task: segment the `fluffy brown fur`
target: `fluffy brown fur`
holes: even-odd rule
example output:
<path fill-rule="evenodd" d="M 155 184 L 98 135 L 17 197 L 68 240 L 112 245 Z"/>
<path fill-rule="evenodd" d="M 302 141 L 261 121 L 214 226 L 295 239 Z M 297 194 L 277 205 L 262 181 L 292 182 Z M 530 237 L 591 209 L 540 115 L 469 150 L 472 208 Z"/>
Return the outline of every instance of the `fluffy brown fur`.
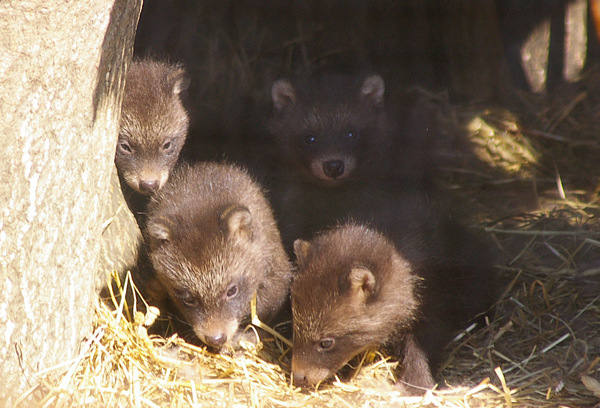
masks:
<path fill-rule="evenodd" d="M 148 206 L 148 218 L 145 234 L 150 260 L 157 277 L 169 298 L 192 327 L 196 336 L 206 344 L 219 349 L 226 344 L 235 346 L 243 329 L 250 319 L 250 301 L 257 293 L 257 312 L 260 319 L 268 323 L 278 314 L 288 297 L 291 270 L 270 208 L 261 189 L 246 172 L 235 166 L 212 163 L 200 163 L 193 166 L 183 165 L 175 171 L 167 185 L 157 193 Z"/>
<path fill-rule="evenodd" d="M 394 331 L 407 332 L 416 318 L 418 302 L 414 289 L 416 282 L 408 262 L 399 255 L 385 238 L 373 230 L 356 225 L 348 225 L 318 236 L 311 242 L 297 240 L 295 246 L 299 270 L 293 284 L 292 295 L 294 338 L 292 369 L 294 382 L 298 385 L 313 385 L 325 379 L 348 362 L 355 355 L 371 347 L 379 347 Z"/>
<path fill-rule="evenodd" d="M 147 59 L 133 62 L 127 74 L 121 113 L 119 134 L 115 158 L 115 162 L 121 178 L 135 191 L 142 194 L 150 194 L 160 189 L 165 183 L 179 156 L 187 135 L 189 119 L 180 99 L 180 95 L 189 85 L 189 79 L 181 67 Z"/>
<path fill-rule="evenodd" d="M 292 368 L 294 382 L 302 386 L 312 386 L 329 377 L 359 352 L 372 347 L 384 347 L 401 362 L 398 386 L 409 394 L 417 394 L 434 385 L 433 375 L 441 360 L 443 348 L 450 340 L 453 333 L 481 313 L 489 312 L 495 300 L 496 282 L 489 248 L 462 228 L 442 219 L 429 223 L 424 214 L 412 213 L 417 222 L 409 221 L 410 216 L 398 223 L 388 221 L 380 223 L 378 230 L 385 231 L 392 241 L 375 229 L 353 223 L 344 224 L 319 235 L 312 241 L 296 241 L 295 246 L 299 269 L 291 290 L 294 325 L 294 349 Z"/>

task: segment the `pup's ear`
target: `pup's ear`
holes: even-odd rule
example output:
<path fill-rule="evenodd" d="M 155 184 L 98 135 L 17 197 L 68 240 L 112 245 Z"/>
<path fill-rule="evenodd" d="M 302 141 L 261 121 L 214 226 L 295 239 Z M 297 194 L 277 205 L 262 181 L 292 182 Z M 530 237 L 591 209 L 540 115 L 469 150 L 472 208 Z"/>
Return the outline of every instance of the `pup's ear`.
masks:
<path fill-rule="evenodd" d="M 311 244 L 307 241 L 302 240 L 297 238 L 294 243 L 294 252 L 296 256 L 297 262 L 299 268 L 303 268 L 306 266 L 308 259 L 308 255 L 310 248 Z"/>
<path fill-rule="evenodd" d="M 361 97 L 370 103 L 377 107 L 382 107 L 384 102 L 384 95 L 385 87 L 383 79 L 378 75 L 373 75 L 366 78 L 361 88 L 360 93 Z"/>
<path fill-rule="evenodd" d="M 282 111 L 288 106 L 294 104 L 296 101 L 297 94 L 295 89 L 289 81 L 284 79 L 280 79 L 274 83 L 271 90 L 271 94 L 275 109 L 278 111 Z"/>
<path fill-rule="evenodd" d="M 242 240 L 250 240 L 252 237 L 252 216 L 248 208 L 240 206 L 233 206 L 226 209 L 221 215 L 221 224 L 222 228 L 229 238 L 230 237 Z"/>
<path fill-rule="evenodd" d="M 369 269 L 360 266 L 358 267 L 353 267 L 349 274 L 351 296 L 358 302 L 365 303 L 367 299 L 373 291 L 375 284 L 375 277 Z"/>
<path fill-rule="evenodd" d="M 165 220 L 156 220 L 149 223 L 147 227 L 148 235 L 150 242 L 150 247 L 152 251 L 170 242 L 171 241 L 172 233 L 171 229 Z"/>
<path fill-rule="evenodd" d="M 180 69 L 171 75 L 169 79 L 173 85 L 172 86 L 172 91 L 176 96 L 188 89 L 191 83 L 191 79 L 189 75 L 182 69 Z"/>

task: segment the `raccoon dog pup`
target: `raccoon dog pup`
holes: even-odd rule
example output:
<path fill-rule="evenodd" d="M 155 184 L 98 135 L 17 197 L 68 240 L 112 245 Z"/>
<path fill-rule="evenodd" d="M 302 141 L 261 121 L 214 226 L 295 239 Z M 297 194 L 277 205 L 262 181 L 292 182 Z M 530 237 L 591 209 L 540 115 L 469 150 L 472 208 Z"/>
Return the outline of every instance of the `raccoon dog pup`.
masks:
<path fill-rule="evenodd" d="M 121 113 L 119 135 L 116 149 L 115 162 L 120 176 L 135 191 L 145 195 L 156 192 L 164 185 L 177 161 L 187 135 L 189 120 L 188 115 L 181 102 L 180 94 L 188 88 L 191 81 L 181 67 L 147 59 L 133 62 L 127 74 Z"/>
<path fill-rule="evenodd" d="M 294 244 L 299 269 L 291 290 L 293 317 L 294 343 L 292 365 L 293 382 L 301 386 L 312 386 L 328 378 L 357 354 L 369 348 L 382 347 L 401 363 L 397 386 L 409 394 L 419 394 L 435 385 L 434 374 L 440 362 L 444 346 L 451 340 L 453 332 L 463 327 L 479 314 L 490 311 L 495 300 L 495 274 L 486 255 L 470 256 L 468 260 L 459 259 L 468 251 L 487 250 L 483 245 L 470 246 L 471 238 L 457 238 L 459 249 L 425 231 L 401 231 L 392 242 L 382 233 L 372 228 L 351 222 L 319 234 L 311 242 L 299 240 Z"/>
<path fill-rule="evenodd" d="M 257 294 L 257 314 L 262 321 L 268 323 L 279 313 L 288 297 L 291 274 L 291 266 L 282 245 L 273 215 L 261 189 L 244 170 L 231 165 L 211 163 L 199 163 L 193 166 L 183 165 L 175 171 L 168 183 L 153 198 L 148 207 L 148 217 L 145 233 L 150 261 L 158 280 L 177 309 L 192 327 L 196 336 L 206 344 L 217 349 L 229 344 L 235 347 L 246 324 L 250 322 L 250 307 L 253 296 Z"/>

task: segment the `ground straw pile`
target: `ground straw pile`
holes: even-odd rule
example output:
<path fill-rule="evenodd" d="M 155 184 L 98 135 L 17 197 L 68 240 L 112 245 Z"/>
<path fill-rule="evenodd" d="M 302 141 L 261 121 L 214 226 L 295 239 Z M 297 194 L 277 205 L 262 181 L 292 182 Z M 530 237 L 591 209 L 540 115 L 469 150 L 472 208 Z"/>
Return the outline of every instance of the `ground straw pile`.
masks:
<path fill-rule="evenodd" d="M 59 366 L 37 374 L 41 382 L 22 397 L 33 395 L 42 396 L 36 406 L 43 407 L 306 407 L 319 406 L 342 407 L 422 406 L 431 404 L 437 406 L 501 406 L 512 401 L 511 392 L 499 367 L 495 371 L 497 386 L 484 375 L 473 388 L 446 389 L 429 393 L 424 397 L 402 397 L 392 386 L 394 364 L 373 353 L 364 354 L 360 371 L 351 380 L 322 386 L 317 392 L 304 393 L 289 384 L 289 348 L 282 343 L 273 341 L 229 355 L 217 355 L 187 343 L 175 336 L 167 339 L 148 336 L 146 327 L 157 316 L 152 308 L 145 315 L 134 306 L 114 299 L 112 306 L 101 300 L 98 305 L 94 332 L 84 341 L 78 358 Z M 128 278 L 123 285 L 124 290 L 131 290 L 131 283 Z M 365 359 L 376 360 L 367 365 Z"/>

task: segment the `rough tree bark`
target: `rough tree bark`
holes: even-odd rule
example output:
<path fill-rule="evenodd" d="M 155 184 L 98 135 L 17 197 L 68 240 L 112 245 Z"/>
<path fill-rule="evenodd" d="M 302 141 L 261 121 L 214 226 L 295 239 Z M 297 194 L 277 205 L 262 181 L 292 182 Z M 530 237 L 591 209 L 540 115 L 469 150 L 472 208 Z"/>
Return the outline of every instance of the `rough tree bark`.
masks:
<path fill-rule="evenodd" d="M 134 35 L 142 0 L 105 0 L 57 2 L 38 0 L 9 0 L 0 2 L 0 326 L 0 406 L 12 406 L 18 395 L 36 382 L 35 373 L 72 358 L 78 351 L 82 338 L 89 332 L 97 290 L 99 258 L 107 259 L 102 254 L 102 234 L 113 227 L 131 233 L 131 223 L 114 227 L 121 214 L 110 223 L 107 213 L 119 207 L 120 190 L 110 186 L 118 119 L 125 69 L 131 58 Z M 101 265 L 118 265 L 120 261 L 105 262 Z"/>

